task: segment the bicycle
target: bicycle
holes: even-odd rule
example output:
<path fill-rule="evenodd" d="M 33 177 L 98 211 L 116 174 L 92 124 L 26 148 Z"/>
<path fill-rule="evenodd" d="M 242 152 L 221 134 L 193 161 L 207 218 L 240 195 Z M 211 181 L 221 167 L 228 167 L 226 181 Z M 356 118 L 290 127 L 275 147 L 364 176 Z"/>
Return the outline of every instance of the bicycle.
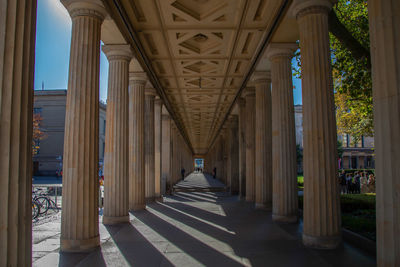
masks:
<path fill-rule="evenodd" d="M 35 201 L 32 201 L 32 219 L 36 219 L 39 215 L 40 213 L 40 208 L 39 204 Z"/>

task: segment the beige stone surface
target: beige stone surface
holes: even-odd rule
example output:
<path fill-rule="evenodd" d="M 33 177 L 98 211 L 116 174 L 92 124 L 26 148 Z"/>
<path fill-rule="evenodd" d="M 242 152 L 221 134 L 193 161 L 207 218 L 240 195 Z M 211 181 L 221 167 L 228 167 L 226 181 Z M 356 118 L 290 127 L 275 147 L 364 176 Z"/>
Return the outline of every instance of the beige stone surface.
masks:
<path fill-rule="evenodd" d="M 155 155 L 155 195 L 156 198 L 160 198 L 161 194 L 161 188 L 162 166 L 162 153 L 161 155 L 162 147 L 162 100 L 158 98 L 158 99 L 155 100 L 154 105 L 154 129 L 155 139 L 154 143 Z"/>
<path fill-rule="evenodd" d="M 154 102 L 156 94 L 154 88 L 145 88 L 145 104 L 144 111 L 145 115 L 144 126 L 145 136 L 144 134 L 145 152 L 145 192 L 146 202 L 150 202 L 154 201 L 155 193 L 155 150 L 154 143 L 155 139 L 154 126 Z"/>
<path fill-rule="evenodd" d="M 303 129 L 303 136 L 304 148 L 303 152 L 304 178 L 303 241 L 305 245 L 318 248 L 336 248 L 341 241 L 339 190 L 338 188 L 337 143 L 334 100 L 329 47 L 328 22 L 328 9 L 325 5 L 327 1 L 303 1 L 311 4 L 307 6 L 303 5 L 297 14 L 297 20 L 299 24 L 302 59 Z"/>
<path fill-rule="evenodd" d="M 129 71 L 129 63 L 132 57 L 132 52 L 129 45 L 106 45 L 101 48 L 108 58 L 109 64 L 108 92 L 107 103 L 107 119 L 104 164 L 104 203 L 103 224 L 113 224 L 129 221 L 128 204 L 128 122 L 128 101 Z"/>
<path fill-rule="evenodd" d="M 246 88 L 245 94 L 246 124 L 246 140 L 245 138 L 246 144 L 246 201 L 255 202 L 255 88 Z"/>
<path fill-rule="evenodd" d="M 161 178 L 161 194 L 165 194 L 165 193 L 167 189 L 167 184 L 170 183 L 171 177 L 171 119 L 169 115 L 165 110 L 163 107 L 162 118 L 162 152 L 161 150 L 162 156 L 162 160 L 161 165 L 162 163 Z"/>
<path fill-rule="evenodd" d="M 228 140 L 227 166 L 228 171 L 227 174 L 227 184 L 230 189 L 231 194 L 235 195 L 239 193 L 239 151 L 238 128 L 238 115 L 231 115 L 231 117 L 228 121 L 228 131 L 227 142 Z"/>
<path fill-rule="evenodd" d="M 145 92 L 145 85 L 147 81 L 147 76 L 143 73 L 134 73 L 130 72 L 129 75 L 129 153 L 129 210 L 141 210 L 145 209 L 145 151 L 144 147 L 145 137 L 144 128 Z"/>
<path fill-rule="evenodd" d="M 376 0 L 368 1 L 370 29 L 373 87 L 374 122 L 376 166 L 376 192 L 377 244 L 377 260 L 378 266 L 400 266 L 400 169 L 400 54 L 399 50 L 400 44 L 400 2 L 393 0 L 388 1 Z"/>
<path fill-rule="evenodd" d="M 32 253 L 31 195 L 32 173 L 32 121 L 34 66 L 36 16 L 36 1 L 6 0 L 0 3 L 0 117 L 1 121 L 0 128 L 0 145 L 2 149 L 0 155 L 0 198 L 2 207 L 0 215 L 0 266 L 30 266 Z"/>
<path fill-rule="evenodd" d="M 98 152 L 99 86 L 99 72 L 100 36 L 101 24 L 106 14 L 100 1 L 63 1 L 72 18 L 72 33 L 66 113 L 65 124 L 63 167 L 63 202 L 61 229 L 61 251 L 80 251 L 89 250 L 99 246 L 98 213 L 98 193 L 99 189 L 98 174 Z"/>
<path fill-rule="evenodd" d="M 296 222 L 298 215 L 297 169 L 296 158 L 296 147 L 295 128 L 293 98 L 293 91 L 291 60 L 297 47 L 296 44 L 273 43 L 268 48 L 268 56 L 271 62 L 271 68 L 272 90 L 271 96 L 272 108 L 272 166 L 273 174 L 272 178 L 273 184 L 273 200 L 272 217 L 274 221 L 285 222 Z"/>
<path fill-rule="evenodd" d="M 270 210 L 272 209 L 272 131 L 271 96 L 271 79 L 270 72 L 263 72 L 261 73 L 255 73 L 254 77 L 256 97 L 255 104 L 255 204 L 256 208 Z"/>
<path fill-rule="evenodd" d="M 241 199 L 245 199 L 246 193 L 246 109 L 245 100 L 244 98 L 240 98 L 238 102 L 239 124 L 238 140 L 239 142 L 239 195 Z"/>

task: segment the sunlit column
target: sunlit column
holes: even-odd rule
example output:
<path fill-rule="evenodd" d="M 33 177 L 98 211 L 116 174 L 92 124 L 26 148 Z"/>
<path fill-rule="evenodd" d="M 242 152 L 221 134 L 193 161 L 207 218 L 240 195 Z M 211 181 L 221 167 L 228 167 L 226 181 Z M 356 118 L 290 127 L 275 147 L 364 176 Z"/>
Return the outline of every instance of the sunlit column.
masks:
<path fill-rule="evenodd" d="M 157 98 L 154 103 L 154 111 L 155 139 L 154 143 L 155 149 L 155 198 L 160 201 L 161 193 L 161 188 L 162 166 L 162 159 L 161 155 L 162 147 L 162 111 L 162 100 L 159 98 Z"/>
<path fill-rule="evenodd" d="M 99 73 L 101 25 L 106 13 L 101 1 L 97 0 L 91 1 L 82 1 L 67 0 L 63 1 L 72 19 L 72 35 L 66 110 L 65 122 L 63 168 L 63 184 L 61 232 L 61 251 L 84 251 L 99 246 L 98 203 L 98 191 L 99 187 L 98 168 L 99 161 L 98 156 L 99 124 Z"/>
<path fill-rule="evenodd" d="M 293 97 L 293 88 L 291 62 L 294 52 L 297 48 L 297 44 L 283 44 L 273 43 L 268 48 L 267 55 L 271 63 L 272 93 L 272 139 L 273 201 L 272 217 L 274 221 L 287 222 L 296 222 L 298 215 L 297 169 L 296 156 L 296 145 Z"/>
<path fill-rule="evenodd" d="M 254 79 L 256 94 L 255 108 L 256 112 L 255 117 L 255 176 L 255 208 L 264 209 L 270 210 L 272 207 L 272 145 L 271 112 L 271 80 L 269 72 L 254 72 Z"/>
<path fill-rule="evenodd" d="M 338 180 L 337 151 L 337 142 L 331 61 L 329 45 L 328 14 L 332 5 L 331 1 L 325 0 L 303 0 L 294 2 L 293 11 L 296 16 L 299 27 L 300 37 L 302 77 L 303 123 L 303 136 L 304 148 L 303 153 L 304 175 L 303 242 L 307 246 L 319 248 L 334 248 L 338 246 L 341 240 L 340 210 Z"/>
<path fill-rule="evenodd" d="M 135 73 L 131 72 L 129 75 L 129 153 L 129 210 L 141 210 L 145 209 L 145 155 L 144 144 L 145 140 L 144 123 L 145 97 L 145 86 L 147 79 L 145 73 Z"/>
<path fill-rule="evenodd" d="M 129 63 L 132 57 L 132 52 L 129 45 L 106 45 L 101 48 L 108 58 L 109 64 L 108 91 L 106 117 L 107 124 L 106 133 L 104 163 L 104 207 L 103 224 L 113 224 L 129 221 L 128 204 L 128 107 Z"/>
<path fill-rule="evenodd" d="M 155 149 L 154 144 L 155 140 L 154 117 L 154 103 L 156 92 L 154 88 L 146 88 L 145 91 L 145 123 L 144 121 L 145 134 L 144 138 L 145 142 L 145 180 L 146 202 L 153 202 L 155 195 Z"/>
<path fill-rule="evenodd" d="M 372 66 L 373 92 L 374 120 L 374 134 L 376 163 L 375 168 L 376 172 L 376 207 L 377 229 L 377 246 L 378 266 L 400 266 L 400 150 L 400 58 L 399 54 L 400 40 L 400 2 L 396 0 L 368 0 L 370 31 Z"/>
<path fill-rule="evenodd" d="M 36 1 L 10 0 L 3 0 L 0 4 L 0 128 L 0 198 L 2 208 L 0 214 L 0 266 L 30 266 L 32 254 L 32 211 L 31 202 L 32 180 L 32 121 L 35 49 L 36 9 Z"/>
<path fill-rule="evenodd" d="M 164 105 L 162 108 L 162 145 L 161 156 L 162 154 L 161 161 L 162 167 L 161 186 L 161 194 L 165 194 L 167 185 L 171 183 L 171 119 L 169 114 Z"/>

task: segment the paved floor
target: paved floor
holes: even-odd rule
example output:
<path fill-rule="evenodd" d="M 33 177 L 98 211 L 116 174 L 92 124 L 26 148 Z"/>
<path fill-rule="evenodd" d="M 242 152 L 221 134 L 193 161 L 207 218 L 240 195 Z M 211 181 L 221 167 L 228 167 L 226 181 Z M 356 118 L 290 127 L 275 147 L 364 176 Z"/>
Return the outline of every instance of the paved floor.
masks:
<path fill-rule="evenodd" d="M 146 211 L 131 213 L 131 223 L 115 226 L 104 226 L 100 223 L 101 248 L 89 253 L 76 254 L 58 253 L 59 239 L 59 219 L 34 228 L 34 243 L 33 248 L 34 262 L 32 266 L 218 266 L 375 266 L 375 259 L 361 251 L 346 244 L 335 250 L 331 251 L 312 250 L 304 247 L 301 242 L 301 224 L 287 225 L 279 225 L 272 222 L 270 213 L 254 210 L 251 204 L 239 200 L 222 192 L 178 192 L 173 196 L 165 198 L 163 203 L 155 203 L 149 204 Z"/>
<path fill-rule="evenodd" d="M 208 174 L 204 174 L 200 172 L 195 172 L 185 177 L 185 179 L 179 182 L 174 186 L 175 188 L 184 189 L 200 189 L 198 190 L 207 189 L 221 189 L 218 191 L 223 191 L 225 188 L 225 184 L 224 184 L 220 181 L 217 179 L 212 178 L 212 176 Z"/>

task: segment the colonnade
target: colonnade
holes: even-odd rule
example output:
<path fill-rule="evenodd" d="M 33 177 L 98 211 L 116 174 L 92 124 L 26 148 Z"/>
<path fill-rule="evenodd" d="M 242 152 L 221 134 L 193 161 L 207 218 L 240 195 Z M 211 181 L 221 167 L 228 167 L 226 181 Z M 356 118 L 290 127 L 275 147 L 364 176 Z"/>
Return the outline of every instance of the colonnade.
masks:
<path fill-rule="evenodd" d="M 179 180 L 182 166 L 189 173 L 193 167 L 193 158 L 189 148 L 164 108 L 158 107 L 152 93 L 146 95 L 147 77 L 142 73 L 130 73 L 127 66 L 132 55 L 128 46 L 108 46 L 103 47 L 110 64 L 105 161 L 105 192 L 104 223 L 117 223 L 127 221 L 128 211 L 145 209 L 147 195 L 149 200 L 158 197 Z M 240 112 L 229 119 L 205 157 L 208 172 L 217 167 L 217 177 L 229 185 L 232 192 L 243 194 L 242 188 L 245 183 L 246 200 L 254 202 L 257 207 L 272 210 L 274 221 L 297 221 L 297 209 L 294 158 L 295 153 L 290 64 L 293 46 L 278 44 L 270 44 L 268 56 L 272 62 L 271 73 L 254 79 L 255 90 L 249 86 L 243 95 Z M 0 144 L 1 202 L 4 208 L 0 216 L 0 265 L 31 266 L 31 205 L 30 201 L 31 181 L 32 99 L 36 11 L 36 1 L 16 0 L 1 1 L 0 45 Z M 82 1 L 64 0 L 72 19 L 72 34 L 65 131 L 63 174 L 63 201 L 61 235 L 61 251 L 85 251 L 99 246 L 98 211 L 98 120 L 100 29 L 106 13 L 100 0 Z M 308 246 L 319 248 L 334 248 L 341 242 L 339 194 L 337 184 L 336 134 L 328 33 L 328 13 L 333 3 L 327 0 L 295 0 L 292 9 L 299 25 L 302 60 L 304 156 L 304 181 L 303 242 Z M 372 64 L 377 188 L 377 244 L 378 266 L 400 266 L 400 179 L 400 60 L 398 49 L 400 45 L 400 3 L 395 0 L 369 0 L 370 31 Z M 144 133 L 150 126 L 154 140 L 147 139 Z M 145 116 L 151 116 L 152 123 L 145 123 Z M 243 154 L 246 160 L 244 172 L 243 167 Z"/>

